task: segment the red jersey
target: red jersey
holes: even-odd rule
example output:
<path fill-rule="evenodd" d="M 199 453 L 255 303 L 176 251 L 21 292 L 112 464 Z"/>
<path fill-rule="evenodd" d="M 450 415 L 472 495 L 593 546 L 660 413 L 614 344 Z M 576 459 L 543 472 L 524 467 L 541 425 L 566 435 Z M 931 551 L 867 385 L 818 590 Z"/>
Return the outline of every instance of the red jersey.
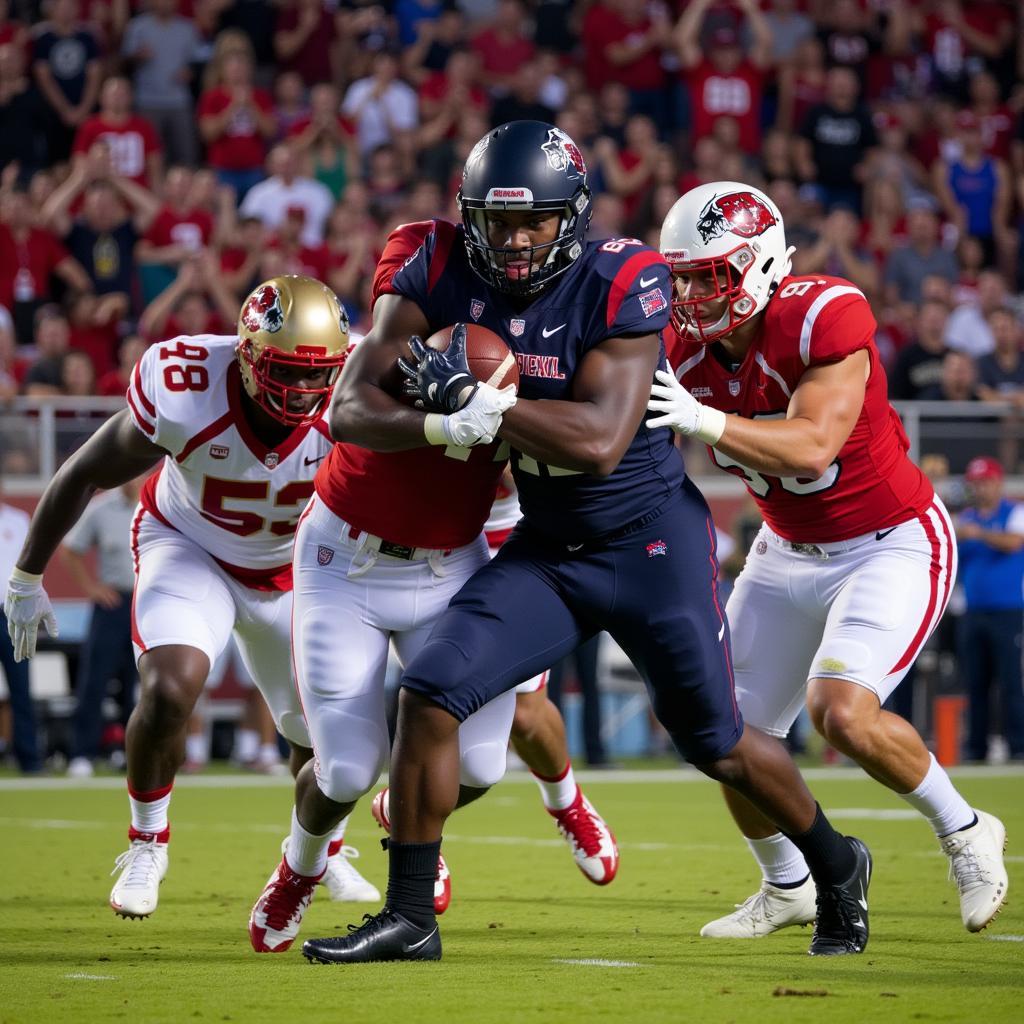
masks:
<path fill-rule="evenodd" d="M 54 269 L 69 256 L 68 251 L 53 233 L 41 228 L 30 228 L 24 240 L 17 240 L 6 224 L 0 223 L 0 305 L 10 309 L 15 301 L 29 301 L 48 297 L 50 293 L 49 278 Z"/>
<path fill-rule="evenodd" d="M 689 87 L 693 111 L 693 139 L 699 139 L 712 133 L 715 122 L 722 117 L 731 117 L 739 123 L 739 146 L 747 153 L 757 153 L 760 147 L 760 113 L 765 74 L 749 61 L 745 61 L 729 74 L 721 74 L 709 60 L 704 60 L 685 75 Z"/>
<path fill-rule="evenodd" d="M 94 115 L 82 124 L 75 136 L 73 151 L 77 153 L 87 153 L 96 141 L 103 141 L 108 146 L 114 171 L 119 175 L 130 179 L 143 186 L 149 186 L 146 163 L 148 156 L 162 151 L 162 144 L 154 126 L 144 117 L 132 115 L 122 125 L 109 122 L 100 115 Z"/>
<path fill-rule="evenodd" d="M 213 215 L 199 207 L 180 214 L 167 205 L 159 210 L 144 238 L 153 245 L 160 248 L 172 245 L 179 245 L 191 250 L 196 251 L 209 245 L 213 235 L 214 225 Z"/>
<path fill-rule="evenodd" d="M 207 163 L 218 170 L 248 170 L 261 168 L 265 157 L 265 145 L 254 114 L 247 106 L 235 111 L 220 135 L 207 143 Z M 232 95 L 226 88 L 218 86 L 204 92 L 200 97 L 196 113 L 198 119 L 220 114 L 228 108 L 233 101 Z M 263 89 L 255 88 L 251 92 L 252 103 L 266 115 L 274 109 L 270 96 Z"/>
<path fill-rule="evenodd" d="M 862 409 L 851 434 L 826 472 L 816 480 L 774 477 L 749 470 L 721 452 L 709 449 L 714 463 L 743 479 L 772 530 L 791 542 L 824 543 L 848 539 L 902 523 L 927 509 L 933 497 L 933 486 L 907 455 L 909 444 L 897 414 L 888 403 L 886 377 L 874 338 L 876 324 L 864 295 L 841 277 L 785 277 L 762 315 L 761 329 L 735 373 L 718 362 L 710 346 L 666 332 L 667 355 L 678 379 L 701 403 L 749 418 L 784 417 L 792 395 L 807 369 L 839 361 L 864 348 L 871 364 Z"/>
<path fill-rule="evenodd" d="M 313 481 L 318 496 L 334 513 L 358 529 L 404 546 L 451 550 L 469 543 L 481 533 L 490 511 L 507 458 L 508 446 L 500 443 L 470 448 L 431 446 L 390 453 L 377 452 L 350 444 L 335 444 Z M 430 273 L 439 277 L 455 237 L 454 225 L 440 220 L 401 225 L 391 233 L 374 276 L 371 306 L 380 295 L 391 293 L 390 280 L 433 230 L 438 238 Z"/>

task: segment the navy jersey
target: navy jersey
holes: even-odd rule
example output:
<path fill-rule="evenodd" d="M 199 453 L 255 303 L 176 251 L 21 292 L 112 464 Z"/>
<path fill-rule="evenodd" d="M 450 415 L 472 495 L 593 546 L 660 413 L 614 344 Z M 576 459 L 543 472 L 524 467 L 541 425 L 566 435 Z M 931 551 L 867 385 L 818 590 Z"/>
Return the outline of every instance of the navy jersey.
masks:
<path fill-rule="evenodd" d="M 669 322 L 670 271 L 658 253 L 632 238 L 589 242 L 580 258 L 527 306 L 487 286 L 468 265 L 461 224 L 453 232 L 448 224 L 444 230 L 434 230 L 391 281 L 391 290 L 415 302 L 424 313 L 432 332 L 458 322 L 476 322 L 500 335 L 516 355 L 520 373 L 519 393 L 524 399 L 572 400 L 573 377 L 585 354 L 608 338 L 647 335 L 661 331 Z M 669 429 L 649 430 L 643 420 L 615 472 L 604 478 L 542 463 L 513 449 L 510 454 L 524 517 L 533 527 L 550 536 L 571 543 L 612 533 L 678 495 L 684 472 Z"/>

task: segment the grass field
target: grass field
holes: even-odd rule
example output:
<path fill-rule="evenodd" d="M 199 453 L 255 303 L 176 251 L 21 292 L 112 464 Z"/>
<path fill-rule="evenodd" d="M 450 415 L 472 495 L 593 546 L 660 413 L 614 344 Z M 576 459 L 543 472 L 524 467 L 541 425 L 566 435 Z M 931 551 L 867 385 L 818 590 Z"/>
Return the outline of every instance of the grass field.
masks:
<path fill-rule="evenodd" d="M 127 817 L 123 783 L 0 780 L 0 908 L 0 1022 L 70 1021 L 403 1022 L 594 1021 L 793 1022 L 944 1021 L 993 1023 L 1024 1021 L 1024 772 L 963 772 L 958 781 L 967 798 L 1004 818 L 1010 837 L 1010 904 L 986 933 L 969 936 L 960 925 L 956 893 L 930 831 L 902 802 L 854 771 L 813 774 L 813 788 L 841 828 L 865 838 L 875 855 L 870 944 L 864 956 L 822 960 L 806 957 L 810 929 L 795 929 L 755 942 L 700 940 L 699 927 L 754 891 L 755 871 L 711 784 L 682 772 L 594 776 L 586 790 L 618 834 L 623 857 L 618 879 L 607 890 L 593 887 L 578 873 L 528 779 L 513 777 L 451 821 L 445 849 L 453 874 L 454 904 L 441 923 L 446 957 L 441 963 L 332 967 L 308 966 L 297 950 L 277 956 L 251 954 L 245 929 L 248 909 L 274 866 L 290 810 L 288 786 L 251 777 L 186 779 L 178 784 L 172 808 L 171 864 L 155 917 L 140 922 L 117 919 L 106 906 L 114 857 L 122 850 Z M 348 839 L 362 850 L 359 868 L 383 889 L 386 868 L 373 821 L 362 805 L 354 815 Z M 374 907 L 332 903 L 317 896 L 303 927 L 304 936 L 328 935 Z"/>

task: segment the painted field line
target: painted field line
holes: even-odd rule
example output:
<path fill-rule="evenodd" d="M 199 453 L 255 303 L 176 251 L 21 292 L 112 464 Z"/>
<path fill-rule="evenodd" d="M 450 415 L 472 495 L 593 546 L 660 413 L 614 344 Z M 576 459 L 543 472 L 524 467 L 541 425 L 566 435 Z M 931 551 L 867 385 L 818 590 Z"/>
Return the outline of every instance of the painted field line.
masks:
<path fill-rule="evenodd" d="M 552 958 L 551 963 L 558 964 L 584 966 L 593 966 L 607 968 L 633 968 L 642 967 L 643 965 L 637 962 L 599 959 L 578 959 Z"/>
<path fill-rule="evenodd" d="M 1007 935 L 987 935 L 984 937 L 990 941 L 1024 943 L 1024 935 L 1015 935 L 1009 934 Z"/>
<path fill-rule="evenodd" d="M 102 975 L 76 972 L 63 975 L 65 979 L 74 980 L 101 981 L 110 980 L 117 980 L 116 976 Z"/>

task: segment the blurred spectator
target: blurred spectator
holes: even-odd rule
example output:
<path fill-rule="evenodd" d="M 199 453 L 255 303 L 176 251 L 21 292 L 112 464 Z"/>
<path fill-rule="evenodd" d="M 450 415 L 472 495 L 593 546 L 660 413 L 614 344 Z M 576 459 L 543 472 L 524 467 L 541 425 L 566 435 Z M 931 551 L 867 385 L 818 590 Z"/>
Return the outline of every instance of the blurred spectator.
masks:
<path fill-rule="evenodd" d="M 924 389 L 918 397 L 922 400 L 933 401 L 978 401 L 980 397 L 977 388 L 977 370 L 974 361 L 970 355 L 961 351 L 949 350 L 943 358 L 939 380 L 936 384 Z"/>
<path fill-rule="evenodd" d="M 300 176 L 298 161 L 293 147 L 289 144 L 279 144 L 270 153 L 267 160 L 268 177 L 250 189 L 239 208 L 240 216 L 258 216 L 265 226 L 272 231 L 277 229 L 291 210 L 301 210 L 303 215 L 302 242 L 310 247 L 322 242 L 324 226 L 333 204 L 333 197 L 325 185 L 308 177 Z"/>
<path fill-rule="evenodd" d="M 938 275 L 953 283 L 957 280 L 958 272 L 955 256 L 939 244 L 939 223 L 932 200 L 918 199 L 911 204 L 906 217 L 907 240 L 894 248 L 887 262 L 884 275 L 888 302 L 899 300 L 916 304 L 920 302 L 922 281 L 929 275 Z"/>
<path fill-rule="evenodd" d="M 766 133 L 762 144 L 760 156 L 760 173 L 763 181 L 785 181 L 796 184 L 797 178 L 793 161 L 791 139 L 786 133 L 776 128 Z"/>
<path fill-rule="evenodd" d="M 958 305 L 967 302 L 976 302 L 978 293 L 978 280 L 986 265 L 985 250 L 981 242 L 972 236 L 964 235 L 959 239 L 956 250 L 956 256 L 959 267 L 959 274 L 952 292 L 953 304 Z"/>
<path fill-rule="evenodd" d="M 771 31 L 755 0 L 737 0 L 753 37 L 753 43 L 749 55 L 745 58 L 736 29 L 726 26 L 715 29 L 710 36 L 710 56 L 706 59 L 700 40 L 702 22 L 713 0 L 692 0 L 675 27 L 675 39 L 680 61 L 690 93 L 692 109 L 692 139 L 697 140 L 713 132 L 716 120 L 723 117 L 735 118 L 739 126 L 739 144 L 747 154 L 759 151 L 761 132 L 761 106 L 767 70 L 771 59 L 772 42 Z"/>
<path fill-rule="evenodd" d="M 336 41 L 338 37 L 338 20 L 341 14 L 335 14 L 320 0 L 285 0 L 279 5 L 273 38 L 273 45 L 279 71 L 296 71 L 308 87 L 320 82 L 332 82 L 341 71 L 337 61 Z"/>
<path fill-rule="evenodd" d="M 491 124 L 496 127 L 513 120 L 536 120 L 553 122 L 556 110 L 545 104 L 541 96 L 542 81 L 539 61 L 528 61 L 521 65 L 512 78 L 508 94 L 495 101 L 491 109 Z"/>
<path fill-rule="evenodd" d="M 124 727 L 134 706 L 134 694 L 137 678 L 132 640 L 131 606 L 134 576 L 130 537 L 132 523 L 145 475 L 95 497 L 63 540 L 60 550 L 61 560 L 91 605 L 89 628 L 80 655 L 75 688 L 75 708 L 68 776 L 79 778 L 93 775 L 93 761 L 99 754 L 104 702 L 111 679 L 118 681 L 119 717 Z M 94 570 L 86 556 L 95 550 L 97 556 Z"/>
<path fill-rule="evenodd" d="M 891 4 L 886 8 L 887 21 L 885 35 L 877 28 L 878 11 L 855 0 L 831 0 L 821 8 L 824 25 L 818 30 L 818 38 L 823 44 L 826 63 L 829 67 L 846 67 L 858 75 L 863 95 L 873 95 L 872 84 L 887 77 L 879 66 L 885 53 L 900 53 L 908 44 L 909 25 L 902 4 Z"/>
<path fill-rule="evenodd" d="M 1003 161 L 1009 161 L 1011 153 L 1011 145 L 1014 133 L 1014 116 L 1011 110 L 1002 103 L 999 85 L 994 75 L 982 69 L 972 74 L 969 82 L 970 110 L 979 121 L 983 145 L 986 153 Z"/>
<path fill-rule="evenodd" d="M 605 182 L 609 190 L 623 201 L 625 218 L 628 223 L 632 220 L 651 183 L 655 164 L 660 151 L 655 124 L 652 119 L 644 115 L 634 115 L 627 120 L 625 146 L 620 149 L 609 139 L 603 138 L 595 142 L 594 150 Z"/>
<path fill-rule="evenodd" d="M 466 34 L 464 17 L 456 8 L 441 10 L 436 19 L 421 22 L 418 27 L 417 37 L 414 43 L 402 51 L 401 60 L 404 78 L 417 87 L 433 73 L 443 71 L 452 53 L 457 49 L 466 48 L 469 44 Z"/>
<path fill-rule="evenodd" d="M 24 190 L 11 186 L 0 193 L 0 304 L 12 313 L 18 338 L 25 343 L 30 342 L 33 331 L 33 316 L 41 304 L 54 300 L 50 276 L 57 276 L 65 285 L 81 290 L 91 290 L 92 284 L 84 269 L 52 232 L 34 224 L 32 207 Z"/>
<path fill-rule="evenodd" d="M 964 759 L 970 761 L 986 761 L 991 732 L 1003 732 L 1011 760 L 1024 760 L 1024 690 L 1021 659 L 1022 617 L 1024 610 L 1024 508 L 1008 500 L 1003 493 L 1003 468 L 997 460 L 981 456 L 969 462 L 964 476 L 973 493 L 974 503 L 959 514 L 956 524 L 959 559 L 959 577 L 967 606 L 960 623 L 960 659 L 969 699 L 969 725 Z M 993 721 L 991 715 L 993 678 L 998 678 L 1000 713 Z"/>
<path fill-rule="evenodd" d="M 375 0 L 346 0 L 339 7 L 339 24 L 341 35 L 339 50 L 339 68 L 343 69 L 348 80 L 357 79 L 370 74 L 378 56 L 384 52 L 398 52 L 397 25 L 389 13 L 388 7 Z M 443 15 L 437 24 L 443 22 L 451 22 Z M 456 15 L 457 20 L 461 21 L 461 15 Z"/>
<path fill-rule="evenodd" d="M 307 154 L 311 157 L 314 177 L 328 188 L 334 198 L 340 198 L 349 182 L 360 173 L 359 155 L 352 124 L 339 114 L 340 98 L 337 88 L 331 83 L 319 83 L 310 89 L 310 108 L 308 114 L 294 123 L 289 132 L 288 139 L 298 155 Z"/>
<path fill-rule="evenodd" d="M 109 150 L 99 141 L 82 162 L 76 165 L 64 183 L 49 197 L 42 211 L 43 218 L 63 239 L 68 249 L 84 268 L 98 294 L 119 292 L 131 297 L 134 289 L 134 249 L 139 238 L 147 230 L 158 210 L 158 202 L 152 193 L 128 179 L 115 175 L 110 166 Z M 73 219 L 70 212 L 80 196 L 84 197 L 79 215 Z"/>
<path fill-rule="evenodd" d="M 946 344 L 951 349 L 965 352 L 975 358 L 992 352 L 996 345 L 988 320 L 989 314 L 1007 304 L 1007 289 L 1002 276 L 996 271 L 987 270 L 978 275 L 977 301 L 961 303 L 952 313 L 946 326 Z"/>
<path fill-rule="evenodd" d="M 292 133 L 293 126 L 301 122 L 309 122 L 310 108 L 307 100 L 305 83 L 297 71 L 287 71 L 277 75 L 274 82 L 273 97 L 273 116 L 276 128 L 272 142 L 279 142 Z M 332 112 L 337 113 L 338 103 Z"/>
<path fill-rule="evenodd" d="M 131 84 L 126 78 L 115 76 L 105 80 L 100 91 L 100 110 L 81 125 L 75 137 L 73 149 L 75 162 L 83 161 L 97 140 L 105 143 L 110 153 L 112 171 L 116 174 L 128 178 L 144 187 L 157 188 L 161 184 L 163 165 L 162 143 L 153 125 L 143 117 L 133 114 L 133 100 Z"/>
<path fill-rule="evenodd" d="M 280 258 L 280 269 L 278 273 L 307 276 L 322 280 L 327 277 L 327 249 L 321 242 L 313 246 L 304 245 L 301 238 L 303 223 L 302 209 L 292 208 L 288 213 L 269 244 L 269 248 L 275 251 Z"/>
<path fill-rule="evenodd" d="M 914 339 L 899 351 L 889 378 L 889 396 L 893 399 L 912 400 L 922 398 L 926 392 L 939 386 L 943 364 L 947 351 L 944 334 L 949 308 L 943 303 L 933 300 L 922 303 L 915 318 L 916 332 Z"/>
<path fill-rule="evenodd" d="M 255 216 L 243 216 L 237 220 L 237 228 L 229 234 L 233 244 L 222 247 L 220 254 L 220 269 L 225 286 L 239 302 L 258 284 L 260 258 L 265 250 L 268 232 L 260 218 Z"/>
<path fill-rule="evenodd" d="M 416 137 L 416 146 L 419 155 L 418 162 L 427 176 L 443 181 L 450 174 L 454 163 L 453 144 L 461 118 L 470 112 L 487 115 L 490 105 L 488 94 L 476 83 L 479 72 L 479 59 L 473 52 L 455 49 L 451 54 L 445 69 L 426 78 L 419 90 L 419 126 Z M 368 179 L 373 184 L 372 172 Z"/>
<path fill-rule="evenodd" d="M 880 269 L 884 268 L 895 245 L 906 241 L 907 235 L 906 219 L 902 195 L 898 185 L 884 178 L 876 178 L 866 185 L 864 195 L 864 212 L 862 224 L 861 242 L 874 258 Z"/>
<path fill-rule="evenodd" d="M 986 318 L 994 340 L 994 350 L 978 359 L 978 390 L 983 400 L 998 401 L 1010 401 L 1019 407 L 1024 407 L 1024 357 L 1021 352 L 1024 339 L 1021 324 L 1013 310 L 1004 306 L 992 310 Z"/>
<path fill-rule="evenodd" d="M 893 114 L 882 112 L 874 118 L 879 145 L 872 153 L 866 173 L 865 185 L 880 180 L 891 182 L 898 188 L 903 202 L 912 203 L 919 197 L 929 198 L 930 174 L 908 147 L 908 133 L 902 120 Z"/>
<path fill-rule="evenodd" d="M 499 0 L 494 18 L 485 29 L 473 36 L 471 44 L 473 50 L 480 58 L 480 82 L 497 97 L 505 95 L 509 92 L 520 68 L 534 59 L 536 52 L 535 44 L 525 33 L 526 13 L 520 0 Z"/>
<path fill-rule="evenodd" d="M 986 263 L 993 263 L 997 254 L 1007 255 L 1013 250 L 1014 241 L 1009 234 L 1009 218 L 1013 200 L 1007 168 L 1003 162 L 985 154 L 979 120 L 971 111 L 963 111 L 956 118 L 957 137 L 960 144 L 960 154 L 956 160 L 938 160 L 932 168 L 934 188 L 942 203 L 946 216 L 958 229 L 961 234 L 968 234 L 978 239 L 984 247 Z"/>
<path fill-rule="evenodd" d="M 825 101 L 826 66 L 823 46 L 817 38 L 810 38 L 800 43 L 792 60 L 778 71 L 778 106 L 776 124 L 779 129 L 789 134 L 801 126 L 810 110 Z"/>
<path fill-rule="evenodd" d="M 815 23 L 801 10 L 797 0 L 771 0 L 764 16 L 772 36 L 771 61 L 776 67 L 792 60 L 801 44 L 815 35 Z"/>
<path fill-rule="evenodd" d="M 123 338 L 118 349 L 118 359 L 117 366 L 101 376 L 96 382 L 96 395 L 109 397 L 120 397 L 125 395 L 135 366 L 148 346 L 146 340 L 136 333 Z"/>
<path fill-rule="evenodd" d="M 139 320 L 139 333 L 152 342 L 180 336 L 192 336 L 204 334 L 222 334 L 231 332 L 238 316 L 238 300 L 228 289 L 217 270 L 215 261 L 209 253 L 204 252 L 182 263 L 175 281 L 145 308 Z"/>
<path fill-rule="evenodd" d="M 857 216 L 846 206 L 835 206 L 825 219 L 818 242 L 814 246 L 800 250 L 795 254 L 794 272 L 800 274 L 824 274 L 846 278 L 872 298 L 879 285 L 879 275 L 878 270 L 870 254 L 858 245 L 860 226 Z"/>
<path fill-rule="evenodd" d="M 28 660 L 15 661 L 13 647 L 9 636 L 6 616 L 0 607 L 0 661 L 7 684 L 12 720 L 12 747 L 21 773 L 31 774 L 39 772 L 42 766 L 38 737 L 37 723 L 30 691 Z M 22 510 L 3 502 L 0 490 L 0 571 L 2 578 L 7 579 L 15 565 L 28 532 L 29 516 Z"/>
<path fill-rule="evenodd" d="M 68 159 L 76 132 L 92 112 L 96 103 L 102 74 L 97 43 L 92 33 L 79 24 L 79 0 L 52 0 L 48 20 L 41 25 L 35 39 L 33 51 L 33 75 L 47 106 L 47 130 L 49 159 L 54 162 Z"/>
<path fill-rule="evenodd" d="M 397 58 L 389 53 L 382 53 L 375 59 L 371 75 L 353 82 L 346 92 L 343 104 L 343 113 L 355 122 L 360 151 L 365 155 L 384 143 L 395 141 L 401 142 L 416 129 L 418 122 L 418 104 L 415 91 L 398 77 L 399 68 Z"/>
<path fill-rule="evenodd" d="M 351 312 L 359 306 L 359 289 L 362 279 L 372 276 L 374 261 L 372 248 L 373 238 L 354 212 L 347 206 L 339 203 L 329 216 L 326 243 L 328 272 L 324 280 Z M 422 210 L 414 209 L 408 210 L 408 220 L 413 221 L 431 219 L 442 206 L 439 189 L 431 183 L 420 183 L 418 189 L 424 186 L 432 189 L 430 211 L 424 216 Z"/>
<path fill-rule="evenodd" d="M 370 213 L 379 222 L 385 221 L 399 209 L 405 201 L 408 193 L 408 185 L 397 149 L 391 145 L 380 145 L 370 156 L 366 179 L 370 189 Z"/>
<path fill-rule="evenodd" d="M 192 75 L 191 64 L 199 46 L 199 38 L 193 22 L 178 15 L 179 0 L 149 0 L 148 12 L 135 16 L 128 24 L 122 45 L 122 55 L 133 69 L 133 80 L 138 112 L 154 124 L 162 139 L 169 163 L 194 166 L 197 160 L 197 142 L 193 120 L 193 104 L 189 84 Z"/>
<path fill-rule="evenodd" d="M 826 208 L 836 203 L 845 203 L 859 212 L 861 205 L 861 187 L 865 177 L 868 159 L 877 140 L 870 114 L 858 98 L 859 86 L 856 74 L 848 68 L 837 65 L 828 71 L 826 77 L 826 97 L 824 102 L 810 109 L 803 122 L 797 142 L 797 170 L 804 181 L 813 182 L 823 189 Z"/>
<path fill-rule="evenodd" d="M 28 367 L 28 362 L 19 356 L 14 330 L 13 319 L 6 307 L 0 306 L 0 404 L 16 397 L 20 389 L 21 382 Z"/>
<path fill-rule="evenodd" d="M 26 72 L 25 50 L 22 44 L 11 41 L 0 44 L 0 170 L 13 165 L 23 181 L 35 171 L 45 166 L 48 161 L 45 124 L 47 108 L 37 88 Z"/>
<path fill-rule="evenodd" d="M 273 138 L 276 130 L 271 97 L 267 92 L 253 85 L 253 69 L 251 58 L 244 52 L 230 52 L 220 61 L 220 73 L 215 77 L 214 84 L 200 96 L 197 112 L 200 133 L 207 147 L 207 161 L 216 171 L 220 181 L 233 187 L 240 201 L 248 191 L 263 178 L 263 165 L 266 153 L 266 140 Z"/>
<path fill-rule="evenodd" d="M 53 397 L 62 394 L 62 361 L 69 348 L 70 330 L 68 321 L 61 308 L 53 303 L 39 308 L 35 315 L 34 348 L 36 357 L 25 374 L 23 383 L 24 393 L 30 397 Z"/>
<path fill-rule="evenodd" d="M 66 352 L 61 362 L 61 377 L 60 394 L 75 397 L 86 397 L 94 395 L 95 391 L 96 376 L 92 361 L 85 352 L 71 350 Z"/>
<path fill-rule="evenodd" d="M 68 314 L 70 349 L 85 354 L 90 360 L 97 376 L 108 372 L 115 364 L 119 325 L 128 312 L 128 296 L 122 292 L 115 292 L 98 297 L 86 292 L 70 292 L 65 297 L 64 304 Z"/>

